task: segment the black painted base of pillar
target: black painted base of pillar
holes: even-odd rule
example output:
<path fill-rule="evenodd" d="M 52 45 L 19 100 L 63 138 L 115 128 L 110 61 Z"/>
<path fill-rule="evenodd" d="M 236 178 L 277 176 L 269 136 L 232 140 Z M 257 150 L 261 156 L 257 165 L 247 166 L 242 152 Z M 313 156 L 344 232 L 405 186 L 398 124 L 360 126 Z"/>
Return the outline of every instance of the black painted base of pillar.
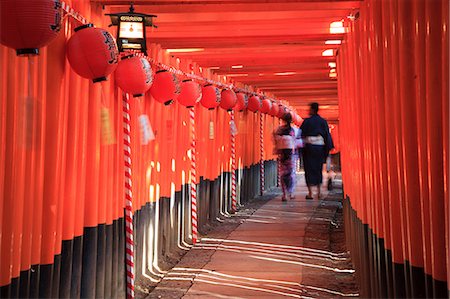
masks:
<path fill-rule="evenodd" d="M 437 280 L 424 272 L 424 268 L 412 266 L 408 260 L 401 264 L 393 262 L 391 251 L 385 248 L 384 240 L 373 233 L 367 224 L 362 223 L 353 209 L 348 198 L 344 199 L 344 216 L 347 246 L 350 250 L 352 258 L 356 271 L 356 276 L 360 286 L 360 297 L 366 298 L 450 298 L 448 286 L 447 282 Z"/>

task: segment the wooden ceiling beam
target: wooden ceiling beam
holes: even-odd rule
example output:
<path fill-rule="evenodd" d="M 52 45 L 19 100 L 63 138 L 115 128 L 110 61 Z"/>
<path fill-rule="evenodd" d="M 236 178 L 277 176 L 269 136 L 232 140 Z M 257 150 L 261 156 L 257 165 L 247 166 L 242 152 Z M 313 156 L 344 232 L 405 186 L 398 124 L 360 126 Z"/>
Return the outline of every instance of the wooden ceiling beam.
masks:
<path fill-rule="evenodd" d="M 278 11 L 331 11 L 335 10 L 346 11 L 350 11 L 359 8 L 360 1 L 285 1 L 281 0 L 263 1 L 236 1 L 232 2 L 216 1 L 205 2 L 201 3 L 197 1 L 162 1 L 134 0 L 135 9 L 139 12 L 156 14 L 165 13 L 180 13 L 184 14 L 189 13 L 222 12 L 220 13 L 241 12 L 255 12 Z M 117 9 L 129 9 L 130 1 L 118 0 L 93 0 L 92 2 L 98 3 L 102 5 L 108 5 L 121 6 Z M 111 8 L 112 11 L 118 8 Z"/>
<path fill-rule="evenodd" d="M 176 38 L 162 37 L 154 35 L 152 32 L 148 32 L 147 37 L 148 43 L 154 43 L 161 44 L 165 49 L 172 48 L 202 48 L 206 49 L 211 48 L 236 48 L 257 47 L 263 45 L 268 46 L 301 45 L 325 43 L 325 41 L 330 39 L 330 34 L 312 34 L 290 35 L 281 34 L 277 35 L 241 36 L 237 39 L 230 40 L 230 37 L 219 36 L 197 37 L 192 37 L 180 36 Z M 338 34 L 340 35 L 333 35 L 331 39 L 342 39 L 344 35 Z"/>
<path fill-rule="evenodd" d="M 258 65 L 243 65 L 243 68 L 239 69 L 234 69 L 229 66 L 223 67 L 219 69 L 214 69 L 215 73 L 222 75 L 230 73 L 242 74 L 249 73 L 258 75 L 259 74 L 272 74 L 281 72 L 298 71 L 308 71 L 323 70 L 328 68 L 328 64 L 323 62 L 312 62 L 308 63 L 307 62 L 303 63 L 281 64 L 266 65 L 264 66 Z"/>
<path fill-rule="evenodd" d="M 251 65 L 256 65 L 263 66 L 280 64 L 299 63 L 307 61 L 313 62 L 322 62 L 327 63 L 332 61 L 336 61 L 334 57 L 303 56 L 297 57 L 275 57 L 275 59 L 270 60 L 270 57 L 265 56 L 259 57 L 223 57 L 220 59 L 213 59 L 206 57 L 199 57 L 191 56 L 190 59 L 194 60 L 201 66 L 205 68 L 216 66 L 220 67 L 241 64 L 250 66 Z"/>
<path fill-rule="evenodd" d="M 259 91 L 266 92 L 279 99 L 286 100 L 306 117 L 308 113 L 308 104 L 312 101 L 318 101 L 322 107 L 320 112 L 330 121 L 338 121 L 339 115 L 337 80 L 329 78 L 329 62 L 336 62 L 336 57 L 323 57 L 322 52 L 326 49 L 339 47 L 326 45 L 325 41 L 332 39 L 343 40 L 344 34 L 330 34 L 329 29 L 331 22 L 342 20 L 359 9 L 360 1 L 334 0 L 154 0 L 133 0 L 137 12 L 157 15 L 155 22 L 159 28 L 147 28 L 148 43 L 160 44 L 162 49 L 198 48 L 202 50 L 188 53 L 172 52 L 171 56 L 190 61 L 203 68 L 216 67 L 215 74 L 226 76 L 231 82 L 251 85 Z M 128 11 L 130 0 L 90 0 L 98 7 L 103 6 L 105 14 Z M 230 68 L 241 64 L 244 68 Z M 281 74 L 295 71 L 295 74 Z"/>

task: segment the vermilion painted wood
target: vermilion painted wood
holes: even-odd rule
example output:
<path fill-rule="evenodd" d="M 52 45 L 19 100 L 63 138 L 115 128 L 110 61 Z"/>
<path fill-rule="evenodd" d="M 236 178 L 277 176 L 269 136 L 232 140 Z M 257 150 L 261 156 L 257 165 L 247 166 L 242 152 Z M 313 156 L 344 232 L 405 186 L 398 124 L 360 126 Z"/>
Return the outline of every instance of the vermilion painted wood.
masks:
<path fill-rule="evenodd" d="M 426 123 L 427 143 L 428 179 L 428 189 L 430 201 L 429 218 L 431 222 L 429 227 L 430 231 L 425 231 L 431 238 L 432 273 L 434 278 L 440 281 L 445 281 L 448 274 L 445 263 L 446 261 L 445 238 L 446 234 L 446 228 L 442 225 L 445 218 L 445 209 L 444 176 L 444 157 L 441 153 L 445 142 L 448 143 L 448 135 L 443 137 L 443 126 L 444 122 L 442 117 L 446 116 L 448 121 L 448 115 L 438 113 L 443 110 L 444 106 L 442 102 L 438 100 L 442 95 L 443 89 L 441 84 L 448 84 L 448 80 L 444 81 L 442 77 L 441 67 L 444 57 L 448 55 L 448 51 L 444 53 L 440 46 L 442 41 L 443 19 L 448 19 L 448 9 L 444 12 L 439 2 L 431 1 L 426 1 L 425 10 L 425 28 L 426 62 L 426 112 L 427 116 Z"/>
<path fill-rule="evenodd" d="M 407 238 L 405 192 L 405 186 L 403 182 L 403 175 L 402 170 L 404 167 L 405 162 L 402 153 L 404 146 L 401 139 L 402 134 L 401 109 L 399 100 L 395 101 L 392 101 L 392 115 L 391 122 L 394 126 L 395 146 L 395 159 L 396 163 L 392 164 L 396 167 L 396 177 L 394 183 L 400 188 L 399 197 L 397 197 L 399 204 L 399 212 L 391 215 L 398 218 L 399 214 L 402 233 L 402 251 L 403 261 L 410 259 L 407 250 Z M 392 68 L 390 72 L 392 85 L 392 98 L 396 99 L 400 99 L 400 87 L 398 79 L 400 77 L 399 60 L 399 34 L 398 7 L 397 2 L 393 1 L 388 3 L 390 4 L 390 40 L 392 48 L 390 55 L 391 55 Z"/>
<path fill-rule="evenodd" d="M 412 2 L 399 1 L 398 5 L 399 41 L 399 47 L 400 93 L 402 130 L 403 158 L 405 162 L 402 175 L 405 188 L 406 217 L 408 258 L 412 265 L 418 267 L 423 267 L 424 263 L 422 252 L 422 227 L 414 224 L 421 223 L 420 191 L 419 184 L 417 141 L 418 125 L 415 119 L 417 95 L 415 90 L 410 87 L 415 85 L 415 68 L 413 62 L 415 53 L 414 48 L 409 46 L 414 40 L 415 23 L 412 15 L 413 11 Z"/>
<path fill-rule="evenodd" d="M 414 1 L 413 13 L 416 26 L 416 30 L 414 30 L 414 47 L 415 55 L 414 66 L 416 70 L 416 82 L 415 89 L 417 97 L 416 107 L 417 109 L 416 119 L 418 124 L 427 124 L 426 91 L 426 65 L 422 62 L 426 61 L 425 44 L 424 42 L 426 29 L 425 18 L 425 1 Z M 421 212 L 422 220 L 421 225 L 423 232 L 423 250 L 425 270 L 426 274 L 431 274 L 431 243 L 430 239 L 431 235 L 429 232 L 430 228 L 430 198 L 428 192 L 429 186 L 428 163 L 428 159 L 419 159 L 420 202 L 421 206 Z M 427 156 L 427 133 L 426 126 L 419 126 L 418 134 L 417 138 L 418 144 L 418 156 Z"/>
<path fill-rule="evenodd" d="M 389 209 L 387 170 L 386 151 L 386 137 L 387 133 L 385 120 L 384 91 L 384 77 L 386 74 L 383 68 L 383 33 L 382 26 L 383 22 L 382 17 L 382 1 L 374 0 L 372 3 L 372 20 L 371 29 L 373 33 L 374 78 L 376 97 L 374 102 L 375 110 L 374 120 L 376 141 L 375 147 L 376 153 L 376 167 L 377 171 L 376 175 L 378 187 L 379 216 L 380 230 L 380 234 L 377 240 L 377 251 L 378 267 L 380 291 L 379 296 L 390 296 L 392 292 L 392 275 L 390 270 L 392 266 L 391 261 L 391 255 L 390 251 L 392 247 L 391 240 Z"/>
<path fill-rule="evenodd" d="M 13 77 L 13 81 L 3 82 L 9 84 L 3 88 L 11 89 L 8 99 L 6 102 L 4 113 L 5 113 L 4 122 L 5 127 L 4 134 L 5 145 L 4 160 L 4 186 L 2 199 L 3 205 L 3 211 L 2 220 L 3 220 L 1 245 L 0 250 L 0 257 L 2 262 L 0 268 L 0 285 L 6 285 L 11 282 L 12 274 L 11 270 L 14 263 L 11 249 L 13 245 L 14 228 L 22 219 L 14 220 L 14 200 L 15 178 L 13 173 L 16 162 L 14 158 L 15 146 L 14 137 L 17 125 L 14 125 L 15 117 L 15 108 L 17 100 L 16 92 L 21 91 L 16 85 L 18 77 L 17 72 L 17 68 L 15 64 L 11 64 L 7 74 L 9 78 Z M 16 64 L 17 62 L 10 51 L 9 56 L 3 56 L 3 58 L 8 58 Z"/>
<path fill-rule="evenodd" d="M 403 263 L 402 236 L 402 230 L 400 206 L 399 197 L 400 199 L 400 192 L 398 182 L 398 173 L 399 169 L 396 158 L 396 129 L 387 131 L 385 136 L 386 142 L 386 156 L 388 168 L 387 173 L 388 184 L 387 188 L 388 194 L 388 203 L 387 216 L 390 220 L 390 227 L 392 244 L 391 248 L 392 252 L 393 261 L 398 264 Z M 381 2 L 382 10 L 383 50 L 383 67 L 385 72 L 384 81 L 384 102 L 383 100 L 384 109 L 381 113 L 385 114 L 385 128 L 391 127 L 394 120 L 394 111 L 392 102 L 394 83 L 392 79 L 393 69 L 392 53 L 393 49 L 391 39 L 390 16 L 390 5 L 386 2 Z"/>
<path fill-rule="evenodd" d="M 359 21 L 359 40 L 358 51 L 360 51 L 359 64 L 357 67 L 360 69 L 358 77 L 359 76 L 366 78 L 361 84 L 355 83 L 359 85 L 360 96 L 359 94 L 360 102 L 359 115 L 367 116 L 367 99 L 370 78 L 368 77 L 367 52 L 367 29 L 367 6 L 366 4 L 361 7 L 360 14 L 361 17 Z M 362 150 L 360 156 L 364 169 L 362 172 L 362 184 L 363 188 L 362 193 L 362 197 L 366 203 L 365 208 L 366 209 L 367 223 L 372 228 L 374 223 L 373 216 L 373 203 L 370 196 L 371 183 L 370 178 L 371 172 L 369 160 L 369 150 L 368 146 L 369 122 L 367 119 L 365 120 L 361 117 L 359 120 L 359 126 L 361 127 L 359 144 Z"/>
<path fill-rule="evenodd" d="M 52 264 L 54 260 L 54 254 L 60 254 L 60 242 L 56 242 L 60 238 L 61 230 L 61 224 L 58 219 L 61 215 L 55 211 L 63 210 L 61 192 L 64 192 L 64 186 L 61 186 L 61 180 L 64 176 L 65 165 L 64 154 L 66 138 L 66 131 L 64 115 L 66 108 L 66 98 L 53 105 L 45 105 L 47 115 L 45 123 L 45 132 L 46 136 L 54 136 L 54 138 L 45 138 L 45 163 L 44 194 L 42 226 L 42 242 L 41 263 L 46 264 Z M 48 49 L 48 53 L 47 61 L 48 65 L 47 82 L 46 88 L 47 92 L 47 101 L 52 102 L 64 95 L 63 90 L 61 85 L 48 83 L 62 81 L 64 77 L 64 64 L 59 63 L 63 57 L 60 50 L 64 49 L 65 43 L 64 37 L 58 37 L 53 46 Z"/>
<path fill-rule="evenodd" d="M 450 180 L 449 171 L 449 144 L 448 140 L 443 145 L 444 176 L 444 193 L 446 224 L 446 240 L 447 256 L 446 260 L 447 264 L 447 285 L 450 285 L 450 219 L 449 178 Z M 441 18 L 442 22 L 441 39 L 442 43 L 441 43 L 443 54 L 448 49 L 449 37 L 449 3 L 446 1 L 442 1 L 442 13 Z M 443 131 L 444 141 L 449 135 L 449 104 L 448 100 L 449 96 L 449 84 L 443 84 L 442 95 L 443 107 L 442 111 L 443 119 Z M 443 82 L 449 82 L 449 55 L 443 55 L 442 72 L 442 78 Z"/>

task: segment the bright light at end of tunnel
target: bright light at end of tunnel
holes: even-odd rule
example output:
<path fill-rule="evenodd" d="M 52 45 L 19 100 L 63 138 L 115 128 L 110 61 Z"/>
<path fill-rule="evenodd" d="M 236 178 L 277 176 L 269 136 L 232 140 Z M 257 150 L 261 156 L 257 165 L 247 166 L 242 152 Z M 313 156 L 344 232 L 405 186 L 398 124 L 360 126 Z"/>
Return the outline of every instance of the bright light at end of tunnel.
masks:
<path fill-rule="evenodd" d="M 239 69 L 243 68 L 243 65 L 234 65 L 230 67 L 233 69 Z"/>
<path fill-rule="evenodd" d="M 330 73 L 336 73 L 336 69 L 335 68 L 331 68 L 333 69 L 330 69 Z"/>
<path fill-rule="evenodd" d="M 337 78 L 337 74 L 335 73 L 330 73 L 329 76 L 331 78 Z"/>
<path fill-rule="evenodd" d="M 227 76 L 232 77 L 246 77 L 249 75 L 247 74 L 225 74 L 227 75 L 223 77 L 226 81 L 226 77 Z"/>
<path fill-rule="evenodd" d="M 334 53 L 333 49 L 326 49 L 328 50 L 324 50 L 322 53 L 322 56 L 333 56 L 334 54 Z"/>
<path fill-rule="evenodd" d="M 336 62 L 329 62 L 328 65 L 330 68 L 336 68 Z"/>
<path fill-rule="evenodd" d="M 330 25 L 330 33 L 333 34 L 341 34 L 345 33 L 345 27 L 343 25 L 343 21 L 335 21 L 337 22 L 332 22 Z"/>
<path fill-rule="evenodd" d="M 297 73 L 295 72 L 277 72 L 279 73 L 274 73 L 274 75 L 279 76 L 284 76 L 293 75 Z"/>
<path fill-rule="evenodd" d="M 340 40 L 327 40 L 325 43 L 325 44 L 330 45 L 339 45 L 343 42 Z"/>
<path fill-rule="evenodd" d="M 199 52 L 204 51 L 204 48 L 180 48 L 176 49 L 167 49 L 165 50 L 169 53 L 184 53 Z"/>

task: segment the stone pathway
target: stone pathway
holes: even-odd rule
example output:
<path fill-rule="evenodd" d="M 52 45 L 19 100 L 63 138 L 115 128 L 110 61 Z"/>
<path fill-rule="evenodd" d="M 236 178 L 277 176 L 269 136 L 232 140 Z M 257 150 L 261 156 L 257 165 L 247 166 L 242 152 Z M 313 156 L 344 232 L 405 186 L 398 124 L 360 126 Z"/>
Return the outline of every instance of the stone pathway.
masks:
<path fill-rule="evenodd" d="M 269 194 L 257 202 L 253 202 L 207 235 L 202 237 L 201 242 L 191 249 L 173 269 L 169 271 L 147 298 L 312 298 L 358 297 L 358 290 L 354 280 L 354 271 L 351 267 L 349 256 L 344 247 L 345 242 L 342 227 L 342 215 L 338 215 L 342 208 L 340 200 L 341 196 L 340 191 L 328 193 L 324 200 L 305 200 L 306 190 L 301 176 L 296 191 L 296 198 L 287 202 L 281 202 L 280 196 L 267 200 L 274 194 Z M 330 244 L 333 238 L 336 244 Z"/>

